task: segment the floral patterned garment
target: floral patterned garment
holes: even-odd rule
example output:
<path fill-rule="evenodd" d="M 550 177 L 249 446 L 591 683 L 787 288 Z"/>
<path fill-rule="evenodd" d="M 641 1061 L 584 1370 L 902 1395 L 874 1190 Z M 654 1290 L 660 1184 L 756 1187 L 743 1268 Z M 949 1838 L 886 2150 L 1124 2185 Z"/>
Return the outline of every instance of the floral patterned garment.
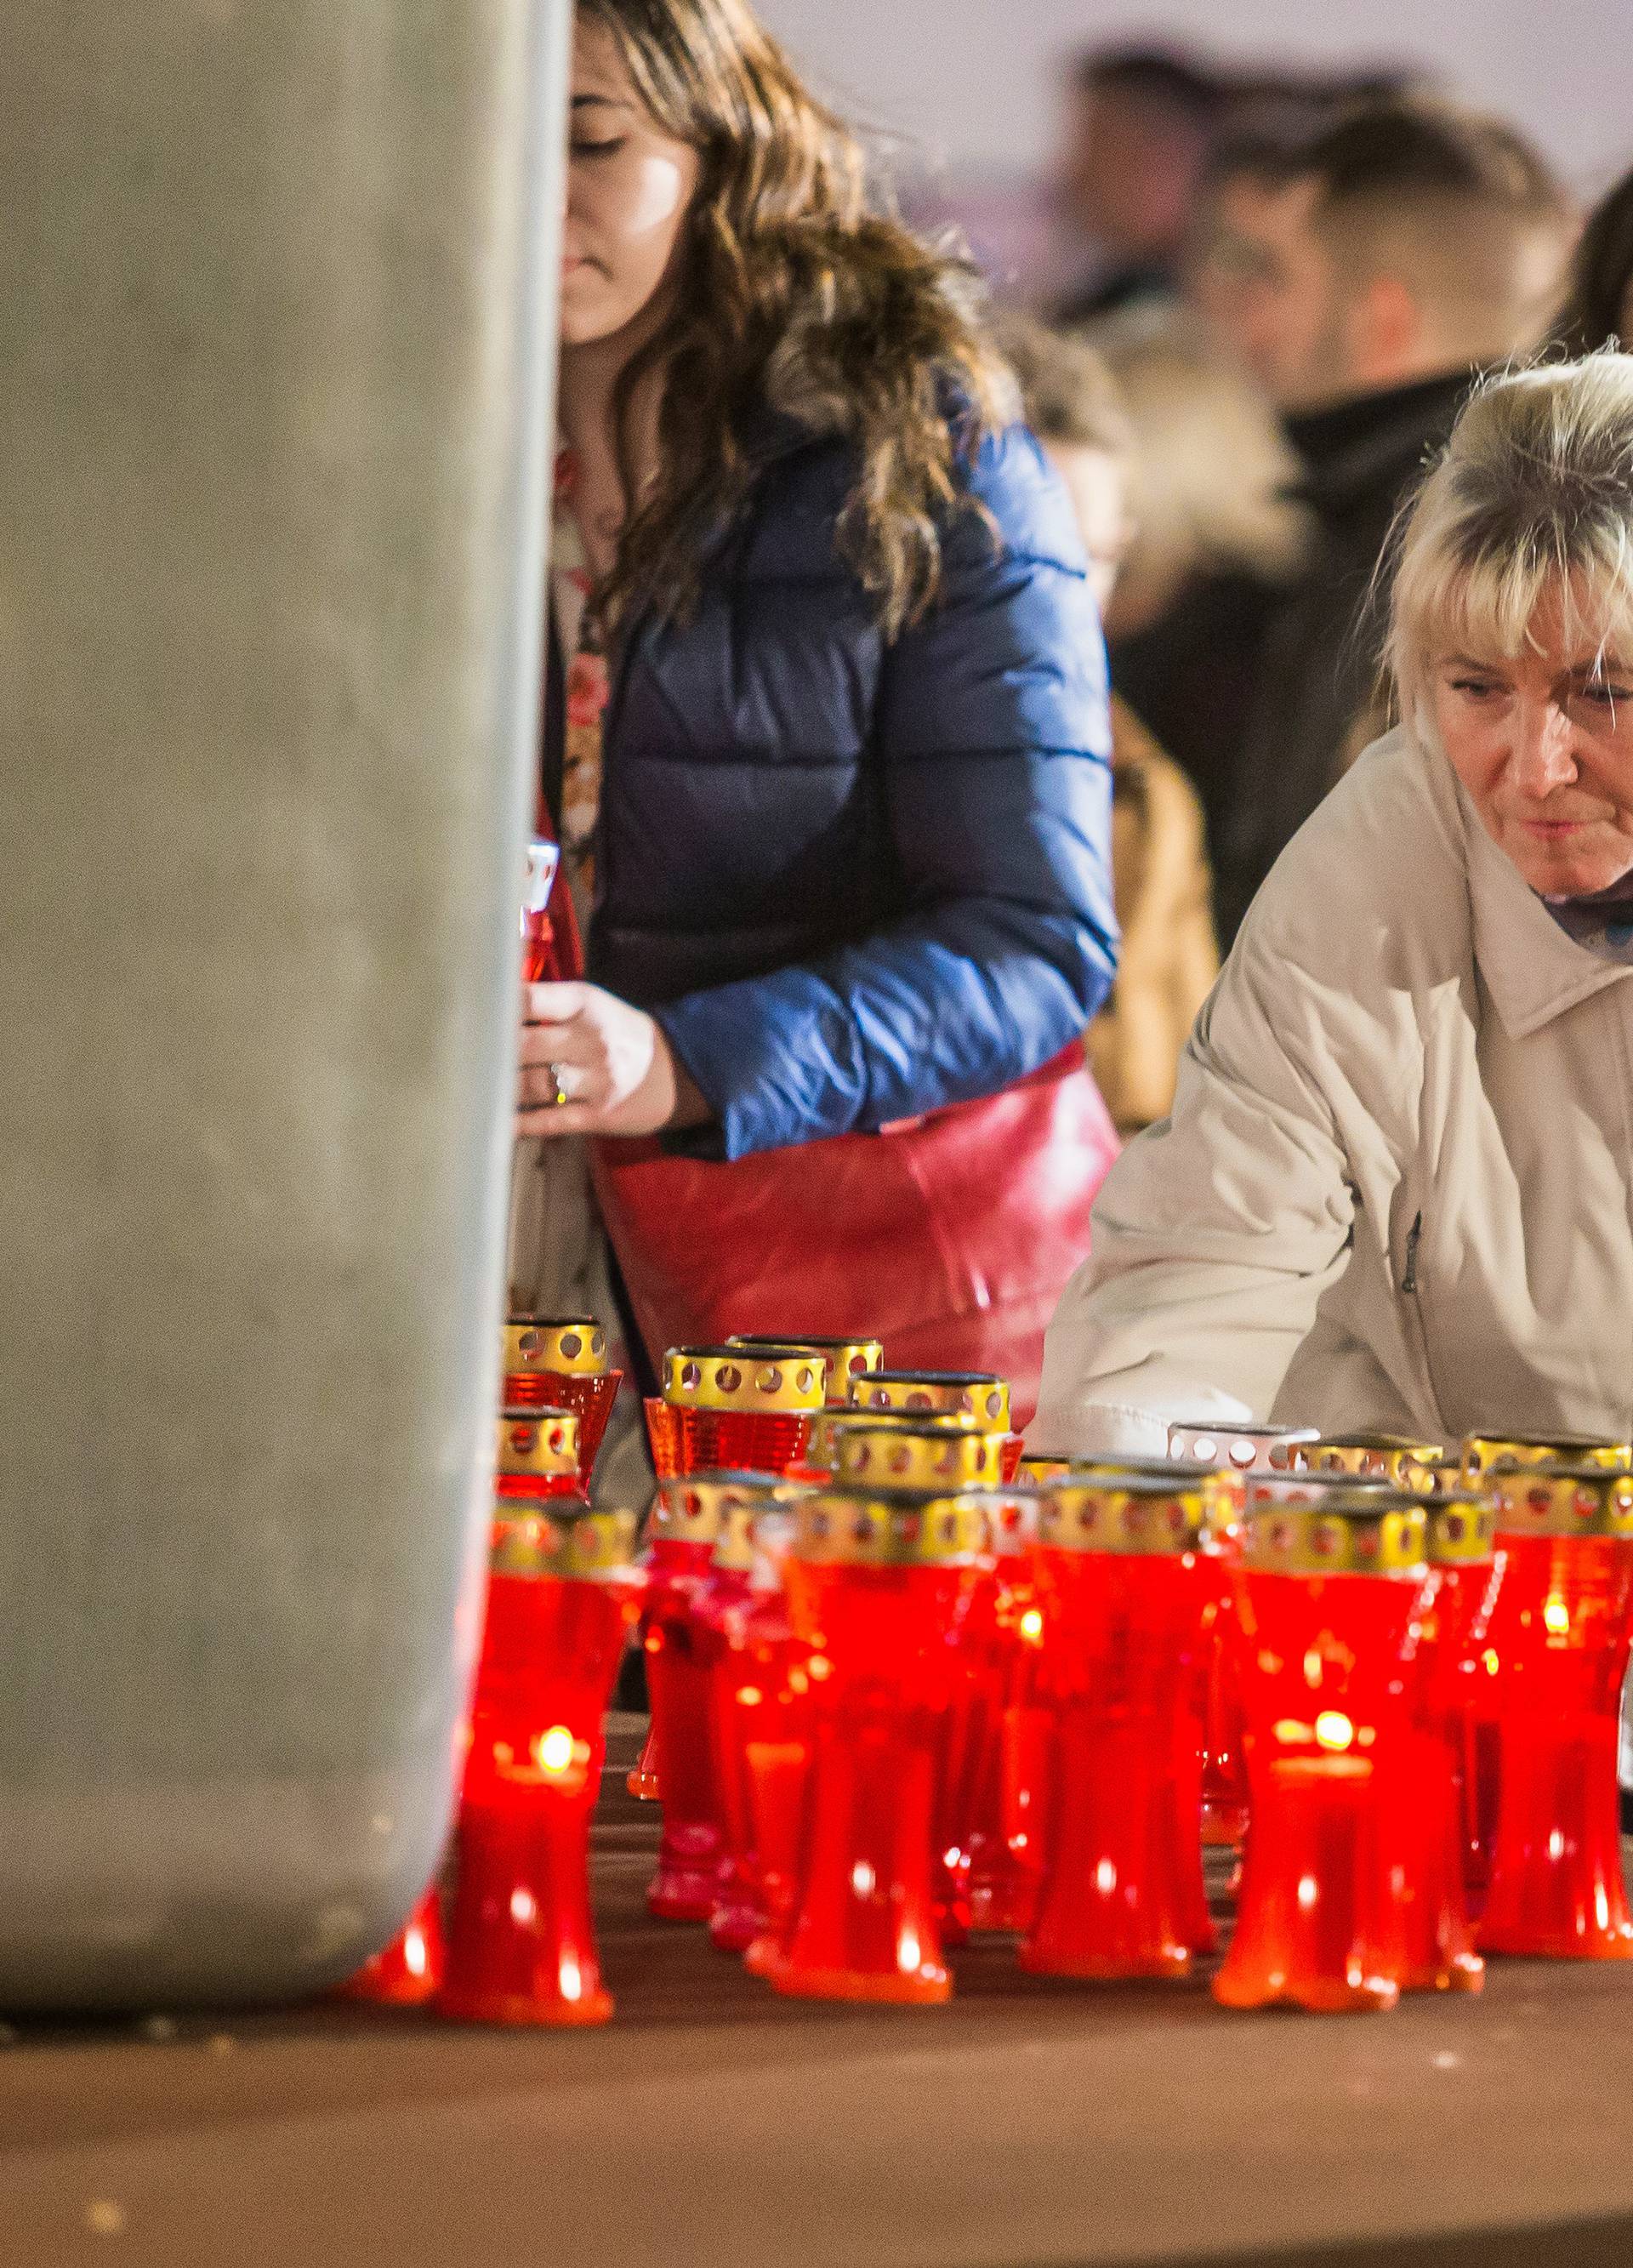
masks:
<path fill-rule="evenodd" d="M 609 696 L 609 675 L 596 605 L 594 586 L 572 501 L 577 480 L 577 462 L 572 449 L 562 445 L 555 455 L 550 564 L 551 599 L 565 672 L 565 723 L 560 836 L 568 878 L 582 926 L 593 897 L 595 833 L 600 804 L 604 714 Z"/>

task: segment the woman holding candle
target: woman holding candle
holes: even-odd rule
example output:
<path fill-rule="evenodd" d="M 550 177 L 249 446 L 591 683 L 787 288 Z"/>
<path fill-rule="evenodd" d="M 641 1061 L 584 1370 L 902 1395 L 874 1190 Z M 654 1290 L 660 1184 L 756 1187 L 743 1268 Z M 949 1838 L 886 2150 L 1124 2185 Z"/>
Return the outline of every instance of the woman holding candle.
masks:
<path fill-rule="evenodd" d="M 1069 1285 L 1050 1333 L 1036 1440 L 1051 1450 L 1161 1449 L 1170 1418 L 1294 1417 L 1331 1431 L 1364 1426 L 1446 1443 L 1488 1426 L 1626 1438 L 1633 1397 L 1627 1319 L 1633 1307 L 1628 1065 L 1633 1043 L 1633 360 L 1603 353 L 1495 379 L 1478 387 L 1402 524 L 1394 578 L 1388 656 L 1401 723 L 1368 751 L 1291 844 L 1263 888 L 1187 1049 L 1173 1117 L 1129 1145 L 1096 1205 L 1094 1256 Z"/>
<path fill-rule="evenodd" d="M 981 336 L 968 276 L 867 209 L 856 144 L 813 101 L 739 0 L 580 0 L 563 299 L 561 429 L 545 786 L 587 926 L 586 982 L 526 991 L 520 1130 L 597 1137 L 597 1191 L 648 1349 L 747 1329 L 879 1330 L 904 1362 L 1035 1373 L 1043 1321 L 1086 1237 L 1088 1204 L 1115 1141 L 1076 1045 L 1113 972 L 1107 726 L 1101 649 L 1083 552 L 1063 491 L 1014 415 L 1004 372 Z"/>

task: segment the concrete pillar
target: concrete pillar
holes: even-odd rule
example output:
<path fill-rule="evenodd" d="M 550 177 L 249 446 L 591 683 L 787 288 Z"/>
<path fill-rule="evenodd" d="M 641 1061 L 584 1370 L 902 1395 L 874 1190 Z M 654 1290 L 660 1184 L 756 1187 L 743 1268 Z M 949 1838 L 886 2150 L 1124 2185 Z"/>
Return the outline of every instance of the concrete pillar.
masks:
<path fill-rule="evenodd" d="M 0 2008 L 284 1996 L 336 1978 L 392 1932 L 430 1868 L 445 1830 L 485 1533 L 513 1060 L 519 845 L 530 797 L 569 0 L 0 0 Z"/>

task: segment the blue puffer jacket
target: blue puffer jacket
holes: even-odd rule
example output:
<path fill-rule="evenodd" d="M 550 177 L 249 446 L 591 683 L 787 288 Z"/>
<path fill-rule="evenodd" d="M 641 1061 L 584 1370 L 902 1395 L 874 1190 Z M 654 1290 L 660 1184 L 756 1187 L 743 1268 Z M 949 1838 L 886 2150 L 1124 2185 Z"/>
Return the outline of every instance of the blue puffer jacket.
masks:
<path fill-rule="evenodd" d="M 1103 644 L 1068 497 L 1029 433 L 1017 427 L 983 446 L 967 477 L 999 536 L 966 510 L 946 533 L 944 596 L 924 622 L 887 644 L 857 578 L 835 557 L 833 532 L 855 474 L 849 447 L 788 432 L 756 489 L 752 511 L 710 562 L 699 609 L 680 626 L 637 614 L 621 644 L 607 721 L 596 907 L 587 947 L 592 980 L 654 1012 L 716 1116 L 702 1153 L 728 1157 L 886 1123 L 994 1091 L 1048 1060 L 1082 1030 L 1110 988 L 1116 947 L 1109 869 L 1109 731 Z"/>

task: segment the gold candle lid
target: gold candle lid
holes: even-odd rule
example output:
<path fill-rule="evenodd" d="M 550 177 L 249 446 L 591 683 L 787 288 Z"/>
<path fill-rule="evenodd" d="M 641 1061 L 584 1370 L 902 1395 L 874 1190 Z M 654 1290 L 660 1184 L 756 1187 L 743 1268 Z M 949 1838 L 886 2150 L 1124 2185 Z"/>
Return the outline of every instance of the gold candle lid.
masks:
<path fill-rule="evenodd" d="M 1244 1524 L 1244 1563 L 1248 1569 L 1263 1572 L 1313 1575 L 1423 1576 L 1428 1565 L 1427 1511 L 1423 1500 L 1409 1491 L 1365 1484 L 1352 1488 L 1329 1487 L 1313 1503 L 1249 1503 Z"/>
<path fill-rule="evenodd" d="M 604 1375 L 607 1370 L 606 1334 L 600 1324 L 591 1316 L 552 1317 L 516 1313 L 509 1317 L 504 1331 L 504 1368 L 506 1373 L 528 1371 L 584 1375 Z"/>
<path fill-rule="evenodd" d="M 766 1510 L 783 1507 L 796 1491 L 777 1475 L 756 1470 L 720 1469 L 701 1471 L 664 1483 L 651 1514 L 652 1537 L 710 1544 L 716 1566 L 746 1571 L 754 1565 L 754 1523 Z"/>
<path fill-rule="evenodd" d="M 748 1348 L 757 1353 L 804 1352 L 821 1355 L 827 1368 L 828 1394 L 842 1403 L 852 1378 L 882 1368 L 884 1358 L 883 1342 L 869 1337 L 792 1336 L 779 1339 L 764 1335 L 732 1334 L 726 1342 L 730 1346 Z"/>
<path fill-rule="evenodd" d="M 1208 1526 L 1207 1476 L 1188 1468 L 1172 1476 L 1110 1469 L 1098 1474 L 1080 1472 L 1038 1488 L 1036 1536 L 1041 1547 L 1071 1551 L 1137 1556 L 1183 1557 L 1203 1549 Z"/>
<path fill-rule="evenodd" d="M 791 1557 L 807 1564 L 867 1566 L 974 1565 L 988 1535 L 985 1507 L 967 1495 L 930 1496 L 919 1491 L 834 1488 L 813 1491 L 795 1505 Z"/>
<path fill-rule="evenodd" d="M 1499 1537 L 1633 1537 L 1633 1472 L 1592 1462 L 1500 1470 L 1488 1475 L 1482 1493 L 1490 1506 Z"/>
<path fill-rule="evenodd" d="M 1496 1548 L 1496 1513 L 1490 1501 L 1472 1494 L 1456 1492 L 1433 1497 L 1425 1503 L 1427 1555 L 1431 1565 L 1456 1565 L 1490 1562 Z"/>
<path fill-rule="evenodd" d="M 1208 1421 L 1171 1421 L 1168 1429 L 1169 1458 L 1238 1471 L 1288 1471 L 1300 1469 L 1305 1447 L 1319 1438 L 1313 1427 L 1254 1425 L 1239 1426 Z"/>
<path fill-rule="evenodd" d="M 1383 1479 L 1422 1495 L 1436 1490 L 1440 1469 L 1445 1463 L 1445 1452 L 1440 1444 L 1380 1432 L 1361 1432 L 1341 1436 L 1323 1435 L 1303 1453 L 1311 1471 Z"/>
<path fill-rule="evenodd" d="M 1619 1470 L 1633 1462 L 1633 1447 L 1626 1441 L 1615 1442 L 1597 1437 L 1561 1434 L 1551 1437 L 1473 1434 L 1465 1439 L 1461 1467 L 1466 1481 L 1479 1481 L 1503 1471 L 1555 1467 L 1596 1466 Z"/>
<path fill-rule="evenodd" d="M 597 1582 L 631 1576 L 638 1516 L 632 1511 L 592 1509 L 584 1499 L 570 1497 L 528 1504 L 524 1513 L 514 1500 L 500 1499 L 496 1506 L 496 1528 L 489 1558 L 494 1575 Z"/>
<path fill-rule="evenodd" d="M 1141 1483 L 1182 1491 L 1201 1490 L 1204 1510 L 1205 1543 L 1210 1547 L 1225 1544 L 1238 1535 L 1245 1497 L 1244 1476 L 1230 1467 L 1207 1466 L 1190 1460 L 1134 1456 L 1085 1456 L 1073 1459 L 1061 1479 L 1105 1481 L 1125 1476 Z"/>
<path fill-rule="evenodd" d="M 935 1495 L 974 1486 L 996 1486 L 1001 1479 L 1002 1436 L 960 1425 L 930 1421 L 843 1425 L 835 1436 L 833 1466 L 841 1484 L 920 1490 Z"/>
<path fill-rule="evenodd" d="M 879 1410 L 898 1410 L 912 1415 L 957 1415 L 997 1432 L 1008 1432 L 1011 1418 L 1009 1383 L 994 1374 L 921 1372 L 890 1372 L 880 1370 L 851 1381 L 850 1395 L 854 1405 Z"/>
<path fill-rule="evenodd" d="M 579 1470 L 579 1434 L 577 1417 L 561 1409 L 547 1408 L 507 1408 L 497 1420 L 497 1469 L 501 1474 L 556 1477 L 577 1475 Z"/>
<path fill-rule="evenodd" d="M 671 1349 L 665 1356 L 663 1398 L 673 1407 L 765 1414 L 808 1414 L 821 1409 L 826 1395 L 826 1365 L 820 1356 L 795 1350 L 787 1354 L 753 1356 L 744 1348 L 729 1346 L 713 1348 L 695 1347 Z"/>

